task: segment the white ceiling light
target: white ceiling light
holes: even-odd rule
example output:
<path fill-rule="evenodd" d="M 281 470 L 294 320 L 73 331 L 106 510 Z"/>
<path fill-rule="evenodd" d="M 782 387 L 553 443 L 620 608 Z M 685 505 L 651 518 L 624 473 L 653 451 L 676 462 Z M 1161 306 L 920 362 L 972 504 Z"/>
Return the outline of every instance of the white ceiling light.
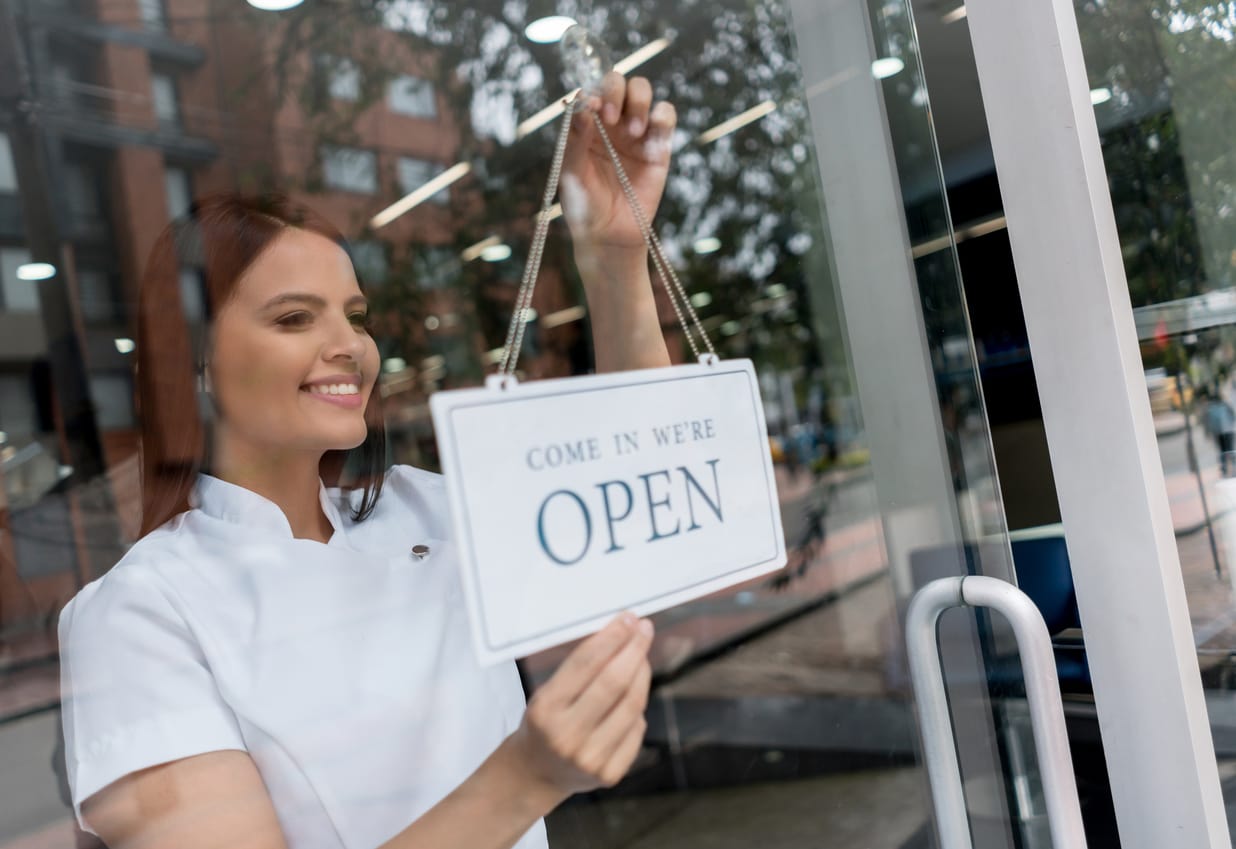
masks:
<path fill-rule="evenodd" d="M 546 315 L 541 320 L 542 328 L 549 329 L 580 320 L 586 316 L 586 308 L 581 305 L 563 309 Z"/>
<path fill-rule="evenodd" d="M 1109 101 L 1112 99 L 1112 93 L 1110 89 L 1106 87 L 1100 87 L 1090 90 L 1090 96 L 1092 105 L 1100 105 Z"/>
<path fill-rule="evenodd" d="M 424 323 L 425 328 L 430 331 L 435 331 L 440 327 L 441 323 L 438 317 L 433 315 L 431 315 L 425 318 Z"/>
<path fill-rule="evenodd" d="M 135 350 L 136 346 L 135 342 L 130 338 L 121 337 L 114 339 L 114 344 L 117 351 L 122 354 L 127 354 L 131 353 Z"/>
<path fill-rule="evenodd" d="M 700 254 L 710 254 L 720 249 L 722 243 L 719 238 L 712 236 L 697 239 L 693 246 L 695 253 Z"/>
<path fill-rule="evenodd" d="M 406 360 L 400 357 L 392 357 L 383 361 L 382 366 L 382 370 L 389 374 L 393 374 L 401 372 L 406 369 L 407 365 Z"/>
<path fill-rule="evenodd" d="M 706 291 L 696 293 L 690 296 L 690 304 L 697 309 L 701 309 L 708 306 L 712 303 L 712 295 Z"/>
<path fill-rule="evenodd" d="M 541 18 L 533 21 L 527 25 L 524 32 L 525 36 L 533 42 L 546 44 L 558 42 L 567 29 L 576 24 L 575 20 L 569 17 L 553 15 Z"/>
<path fill-rule="evenodd" d="M 948 24 L 954 23 L 967 17 L 967 11 L 965 5 L 962 5 L 943 15 L 941 19 L 943 23 Z"/>
<path fill-rule="evenodd" d="M 21 265 L 16 269 L 16 275 L 19 279 L 29 281 L 36 281 L 48 279 L 56 275 L 56 268 L 49 263 L 35 262 Z"/>
<path fill-rule="evenodd" d="M 510 246 L 503 243 L 498 243 L 486 247 L 482 249 L 480 256 L 483 260 L 493 263 L 504 261 L 510 257 L 512 253 Z"/>
<path fill-rule="evenodd" d="M 484 250 L 501 243 L 501 239 L 497 234 L 491 235 L 464 249 L 460 255 L 461 259 L 465 262 L 470 262 L 481 257 Z"/>
<path fill-rule="evenodd" d="M 519 124 L 516 130 L 516 138 L 521 139 L 544 126 L 562 114 L 565 102 L 569 101 L 579 89 L 575 89 Z M 638 49 L 614 64 L 614 70 L 624 75 L 666 49 L 672 43 L 666 38 L 659 38 Z"/>
<path fill-rule="evenodd" d="M 875 78 L 883 80 L 893 76 L 902 71 L 905 66 L 904 61 L 897 57 L 883 57 L 872 62 L 872 73 Z"/>
<path fill-rule="evenodd" d="M 469 162 L 460 162 L 438 175 L 377 214 L 371 219 L 370 224 L 374 229 L 383 227 L 469 173 L 473 169 Z"/>
<path fill-rule="evenodd" d="M 248 3 L 255 8 L 266 11 L 284 11 L 300 5 L 303 0 L 248 0 Z"/>
<path fill-rule="evenodd" d="M 771 113 L 777 108 L 775 101 L 767 100 L 703 132 L 697 139 L 700 144 L 707 144 L 715 141 Z"/>

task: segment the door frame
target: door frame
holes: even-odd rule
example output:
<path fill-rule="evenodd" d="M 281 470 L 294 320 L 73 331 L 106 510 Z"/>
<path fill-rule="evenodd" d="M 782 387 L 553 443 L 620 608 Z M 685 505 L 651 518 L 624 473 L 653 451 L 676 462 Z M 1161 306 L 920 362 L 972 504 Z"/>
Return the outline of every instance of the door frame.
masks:
<path fill-rule="evenodd" d="M 1126 849 L 1230 849 L 1231 845 L 1168 500 L 1075 11 L 1070 0 L 966 0 L 967 15 L 1004 206 L 1083 629 L 1122 846 Z"/>

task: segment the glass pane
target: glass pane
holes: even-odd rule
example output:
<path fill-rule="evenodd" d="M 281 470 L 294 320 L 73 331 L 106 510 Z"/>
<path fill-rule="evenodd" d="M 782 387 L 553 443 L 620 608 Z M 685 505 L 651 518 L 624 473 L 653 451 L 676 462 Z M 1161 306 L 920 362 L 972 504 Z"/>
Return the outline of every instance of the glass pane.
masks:
<path fill-rule="evenodd" d="M 1236 129 L 1236 102 L 1228 85 L 1236 76 L 1236 3 L 1200 2 L 1110 0 L 1075 3 L 1138 333 L 1189 608 L 1228 807 L 1236 800 L 1236 749 L 1232 748 L 1232 659 L 1236 641 L 1232 571 L 1236 566 L 1236 530 L 1231 513 L 1236 486 L 1236 418 L 1233 414 L 1236 349 L 1236 165 L 1229 138 Z"/>
<path fill-rule="evenodd" d="M 782 571 L 656 614 L 644 732 L 634 731 L 615 784 L 548 805 L 522 757 L 525 697 L 551 699 L 568 645 L 486 670 L 474 661 L 427 402 L 434 392 L 481 385 L 501 359 L 553 154 L 564 81 L 557 47 L 526 32 L 540 4 L 380 2 L 270 10 L 237 3 L 218 16 L 176 0 L 144 4 L 124 29 L 106 3 L 87 11 L 98 53 L 77 44 L 78 23 L 23 16 L 20 44 L 57 46 L 27 57 L 37 92 L 60 94 L 55 132 L 0 114 L 13 152 L 45 154 L 20 187 L 46 201 L 0 217 L 0 750 L 11 796 L 0 791 L 0 849 L 44 841 L 94 847 L 70 801 L 121 799 L 141 769 L 176 775 L 192 755 L 273 806 L 289 846 L 380 846 L 481 768 L 487 829 L 504 830 L 497 808 L 537 810 L 552 846 L 931 846 L 934 832 L 901 627 L 912 594 L 933 579 L 978 573 L 1010 578 L 1009 547 L 910 7 L 893 2 L 568 0 L 556 10 L 584 22 L 676 117 L 657 111 L 658 133 L 623 121 L 610 127 L 631 172 L 654 185 L 658 235 L 720 355 L 753 360 L 759 378 L 790 561 Z M 678 364 L 694 356 L 633 229 L 591 233 L 569 214 L 572 190 L 597 193 L 626 215 L 617 180 L 588 190 L 564 181 L 519 353 L 522 380 L 589 375 L 602 352 L 629 338 Z M 1002 624 L 952 610 L 940 627 L 976 848 L 1033 846 L 1044 826 L 1015 662 Z M 20 281 L 15 271 L 33 257 L 55 258 L 48 278 Z M 525 849 L 545 844 L 533 817 L 509 835 Z M 621 304 L 642 309 L 614 323 L 612 282 Z M 477 827 L 466 799 L 451 828 Z M 187 793 L 176 811 L 191 816 L 205 794 Z"/>

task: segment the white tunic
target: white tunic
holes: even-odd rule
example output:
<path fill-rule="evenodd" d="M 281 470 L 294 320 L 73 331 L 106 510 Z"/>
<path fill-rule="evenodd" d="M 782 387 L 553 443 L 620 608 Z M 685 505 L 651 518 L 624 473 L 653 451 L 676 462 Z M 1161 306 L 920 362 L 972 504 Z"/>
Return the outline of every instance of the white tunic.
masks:
<path fill-rule="evenodd" d="M 67 767 L 78 819 L 82 800 L 129 772 L 197 754 L 230 748 L 248 751 L 261 773 L 291 849 L 374 849 L 407 826 L 462 782 L 518 726 L 525 705 L 514 664 L 481 669 L 474 657 L 445 510 L 445 494 L 440 476 L 399 465 L 391 470 L 371 518 L 354 524 L 340 491 L 322 489 L 322 504 L 335 531 L 328 544 L 296 539 L 279 507 L 249 490 L 203 475 L 194 491 L 193 508 L 145 537 L 106 575 L 83 588 L 60 615 L 60 636 Z M 521 849 L 546 847 L 544 824 L 539 822 L 517 845 Z M 419 543 L 431 548 L 424 561 L 409 553 Z"/>

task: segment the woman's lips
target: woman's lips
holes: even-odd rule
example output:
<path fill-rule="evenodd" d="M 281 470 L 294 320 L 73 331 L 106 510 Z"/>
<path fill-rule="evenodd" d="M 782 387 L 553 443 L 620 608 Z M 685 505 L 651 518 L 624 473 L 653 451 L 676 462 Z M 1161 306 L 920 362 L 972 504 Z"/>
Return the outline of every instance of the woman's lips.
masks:
<path fill-rule="evenodd" d="M 360 393 L 345 395 L 340 395 L 309 391 L 309 389 L 302 388 L 302 392 L 312 398 L 339 406 L 350 409 L 358 409 L 362 407 L 363 397 Z"/>

